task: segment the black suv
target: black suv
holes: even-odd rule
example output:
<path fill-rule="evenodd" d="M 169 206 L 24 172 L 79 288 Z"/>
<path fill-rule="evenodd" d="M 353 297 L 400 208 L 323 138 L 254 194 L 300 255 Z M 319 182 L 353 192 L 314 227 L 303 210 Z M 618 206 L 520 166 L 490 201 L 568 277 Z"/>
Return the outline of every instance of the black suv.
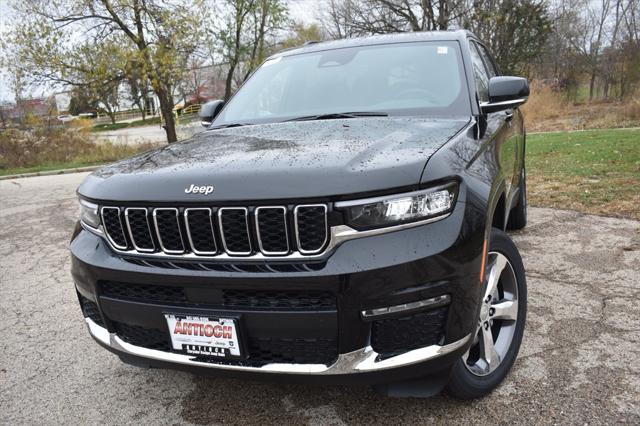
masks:
<path fill-rule="evenodd" d="M 530 93 L 526 79 L 502 76 L 484 46 L 468 31 L 398 34 L 310 44 L 269 57 L 225 106 L 221 100 L 205 105 L 201 114 L 208 130 L 191 139 L 121 161 L 92 173 L 78 188 L 82 215 L 71 240 L 72 272 L 84 318 L 94 339 L 129 364 L 194 370 L 225 375 L 306 382 L 369 383 L 387 395 L 430 395 L 445 388 L 460 399 L 485 395 L 502 381 L 515 361 L 522 338 L 526 313 L 526 282 L 521 257 L 504 230 L 522 228 L 526 221 L 523 118 L 518 108 Z"/>

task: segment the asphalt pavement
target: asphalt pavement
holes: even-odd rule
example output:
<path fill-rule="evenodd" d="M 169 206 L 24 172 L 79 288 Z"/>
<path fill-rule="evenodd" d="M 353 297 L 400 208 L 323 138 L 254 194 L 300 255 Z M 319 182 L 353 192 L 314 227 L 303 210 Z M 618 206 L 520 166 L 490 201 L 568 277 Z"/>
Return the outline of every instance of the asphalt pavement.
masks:
<path fill-rule="evenodd" d="M 86 174 L 70 174 L 0 181 L 0 423 L 5 424 L 319 424 L 416 424 L 433 423 L 474 424 L 541 423 L 606 424 L 618 422 L 640 424 L 640 222 L 592 216 L 574 212 L 531 208 L 529 227 L 513 236 L 524 258 L 529 288 L 529 317 L 520 355 L 507 381 L 486 398 L 466 403 L 442 395 L 428 400 L 383 398 L 367 387 L 313 386 L 250 382 L 201 376 L 166 370 L 144 370 L 122 364 L 116 357 L 93 343 L 83 322 L 70 275 L 68 242 L 78 211 L 74 190 Z"/>

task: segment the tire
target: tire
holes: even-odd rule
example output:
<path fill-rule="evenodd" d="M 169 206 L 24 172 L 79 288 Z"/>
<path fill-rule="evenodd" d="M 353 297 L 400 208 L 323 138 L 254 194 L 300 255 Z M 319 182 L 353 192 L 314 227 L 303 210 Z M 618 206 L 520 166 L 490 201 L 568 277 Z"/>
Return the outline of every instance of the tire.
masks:
<path fill-rule="evenodd" d="M 521 257 L 515 245 L 507 234 L 496 228 L 492 228 L 485 281 L 483 288 L 478 325 L 471 348 L 453 366 L 445 392 L 456 398 L 467 400 L 481 397 L 489 393 L 501 383 L 510 371 L 517 357 L 522 339 L 526 320 L 527 292 L 525 273 Z M 504 258 L 507 262 L 502 270 L 499 280 L 491 280 Z M 495 342 L 488 344 L 485 338 L 487 334 Z M 492 353 L 499 356 L 487 356 L 483 357 L 482 353 Z M 495 352 L 483 349 L 486 347 L 493 348 Z M 495 291 L 490 291 L 490 287 L 495 287 Z M 486 362 L 491 358 L 494 362 Z M 495 281 L 495 286 L 489 284 Z"/>
<path fill-rule="evenodd" d="M 507 230 L 519 230 L 524 228 L 527 223 L 527 206 L 526 183 L 526 172 L 524 166 L 521 171 L 521 175 L 519 185 L 518 204 L 510 212 L 507 225 Z"/>

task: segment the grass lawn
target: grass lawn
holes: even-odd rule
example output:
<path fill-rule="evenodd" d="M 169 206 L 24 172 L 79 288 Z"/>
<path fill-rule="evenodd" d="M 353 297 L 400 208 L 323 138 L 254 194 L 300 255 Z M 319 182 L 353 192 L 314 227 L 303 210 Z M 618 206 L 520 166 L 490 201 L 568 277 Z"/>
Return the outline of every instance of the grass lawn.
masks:
<path fill-rule="evenodd" d="M 527 136 L 527 156 L 526 160 L 529 203 L 534 206 L 540 206 L 574 210 L 601 215 L 640 219 L 640 129 L 622 129 L 620 130 L 603 130 L 533 134 Z"/>
<path fill-rule="evenodd" d="M 73 161 L 75 162 L 59 163 L 50 163 L 38 166 L 26 167 L 19 167 L 8 169 L 0 169 L 0 176 L 1 176 L 30 173 L 47 171 L 54 170 L 70 169 L 90 166 L 105 163 L 105 161 L 95 161 L 93 162 L 89 161 L 83 162 Z"/>

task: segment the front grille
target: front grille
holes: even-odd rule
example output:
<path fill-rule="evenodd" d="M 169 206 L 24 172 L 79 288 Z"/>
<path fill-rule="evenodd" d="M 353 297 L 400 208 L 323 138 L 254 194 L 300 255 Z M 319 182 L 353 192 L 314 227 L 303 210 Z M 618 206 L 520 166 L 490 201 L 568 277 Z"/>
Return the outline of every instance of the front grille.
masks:
<path fill-rule="evenodd" d="M 295 310 L 335 309 L 336 305 L 336 300 L 334 295 L 330 292 L 316 291 L 279 291 L 223 290 L 223 305 L 226 307 L 249 308 L 283 309 L 290 310 Z"/>
<path fill-rule="evenodd" d="M 125 218 L 133 245 L 138 251 L 145 252 L 153 252 L 155 248 L 151 231 L 151 226 L 149 220 L 147 208 L 127 208 L 125 211 Z"/>
<path fill-rule="evenodd" d="M 219 215 L 219 220 L 222 238 L 225 249 L 230 255 L 246 255 L 251 254 L 252 249 L 249 232 L 248 213 L 247 209 L 243 208 L 223 208 L 218 211 Z"/>
<path fill-rule="evenodd" d="M 444 337 L 444 333 L 448 308 L 448 306 L 401 317 L 377 320 L 372 322 L 371 346 L 383 358 L 399 354 L 411 350 L 441 343 Z"/>
<path fill-rule="evenodd" d="M 259 254 L 266 256 L 286 256 L 297 253 L 308 256 L 322 252 L 328 240 L 327 205 L 300 205 L 289 208 L 285 206 L 264 206 L 252 208 L 240 207 L 200 208 L 154 208 L 105 206 L 101 208 L 103 227 L 108 241 L 114 249 L 131 253 L 166 254 L 174 256 L 186 255 L 211 258 L 222 256 L 243 257 Z"/>
<path fill-rule="evenodd" d="M 259 231 L 259 238 L 260 248 L 264 253 L 275 254 L 287 254 L 289 250 L 287 226 L 286 215 L 287 217 L 287 209 L 284 207 L 260 207 L 256 209 L 255 217 L 256 219 L 256 227 Z"/>
<path fill-rule="evenodd" d="M 134 257 L 122 257 L 123 260 L 138 266 L 179 270 L 204 271 L 233 272 L 258 273 L 279 273 L 302 272 L 309 272 L 320 271 L 326 266 L 326 262 L 300 263 L 302 262 L 280 263 L 275 262 L 271 263 L 224 263 L 188 261 L 169 259 L 150 259 Z"/>
<path fill-rule="evenodd" d="M 133 284 L 109 281 L 100 282 L 101 295 L 115 299 L 122 300 L 165 303 L 175 305 L 181 305 L 197 307 L 208 306 L 229 308 L 273 310 L 277 309 L 288 310 L 336 310 L 336 300 L 335 295 L 327 291 L 293 291 L 261 290 L 205 289 L 199 288 L 190 295 L 189 288 L 155 285 Z"/>
<path fill-rule="evenodd" d="M 184 304 L 188 302 L 183 287 L 176 287 L 152 285 L 135 285 L 124 283 L 107 281 L 100 284 L 101 294 L 114 299 L 155 302 L 163 302 L 175 304 Z"/>
<path fill-rule="evenodd" d="M 82 312 L 84 317 L 92 320 L 96 324 L 104 328 L 104 324 L 97 305 L 96 303 L 91 301 L 83 296 L 78 294 Z"/>
<path fill-rule="evenodd" d="M 174 253 L 178 254 L 183 253 L 185 249 L 183 244 L 178 217 L 179 211 L 174 208 L 169 209 L 155 209 L 153 213 L 154 217 L 154 222 L 157 230 L 158 239 L 162 250 L 168 253 Z"/>
<path fill-rule="evenodd" d="M 112 321 L 113 326 L 117 335 L 125 342 L 133 345 L 155 350 L 168 351 L 171 349 L 169 339 L 169 334 L 167 330 L 162 330 L 133 325 Z"/>
<path fill-rule="evenodd" d="M 338 355 L 337 340 L 326 338 L 269 338 L 248 336 L 248 356 L 246 360 L 227 360 L 200 358 L 201 361 L 223 364 L 240 365 L 258 367 L 272 363 L 322 364 L 329 365 L 334 362 Z M 130 325 L 118 322 L 112 322 L 117 335 L 124 341 L 133 345 L 166 352 L 172 351 L 168 330 L 163 330 Z"/>
<path fill-rule="evenodd" d="M 102 222 L 107 235 L 109 238 L 112 245 L 119 249 L 127 249 L 127 242 L 121 217 L 120 208 L 104 207 L 102 210 Z"/>
<path fill-rule="evenodd" d="M 185 222 L 189 241 L 191 249 L 194 253 L 201 255 L 215 255 L 217 252 L 217 245 L 215 239 L 214 223 L 212 219 L 212 214 L 211 209 L 205 208 L 185 209 Z"/>
<path fill-rule="evenodd" d="M 321 250 L 325 243 L 327 236 L 326 232 L 321 232 L 327 228 L 326 217 L 326 206 L 322 205 L 313 205 L 309 206 L 300 206 L 296 207 L 295 213 L 297 241 L 300 251 L 305 254 L 311 254 L 316 253 Z"/>
<path fill-rule="evenodd" d="M 249 342 L 249 357 L 247 361 L 258 366 L 271 363 L 323 364 L 330 365 L 338 357 L 337 343 L 337 339 L 307 338 L 309 339 L 295 338 L 252 338 Z"/>

